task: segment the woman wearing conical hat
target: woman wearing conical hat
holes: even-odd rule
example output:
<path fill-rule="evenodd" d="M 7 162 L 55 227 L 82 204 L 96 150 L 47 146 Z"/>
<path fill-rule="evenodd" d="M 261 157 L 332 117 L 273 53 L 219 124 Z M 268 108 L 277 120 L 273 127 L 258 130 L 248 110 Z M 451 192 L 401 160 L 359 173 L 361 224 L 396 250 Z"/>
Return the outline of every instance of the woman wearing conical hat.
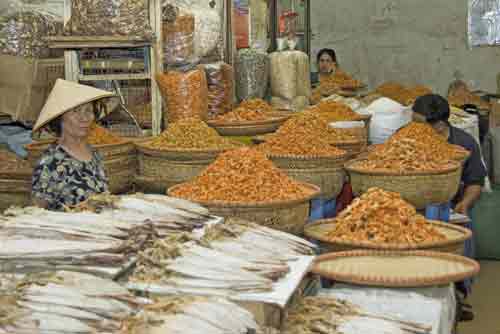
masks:
<path fill-rule="evenodd" d="M 32 198 L 33 204 L 50 210 L 62 210 L 66 207 L 74 206 L 85 200 L 91 195 L 108 191 L 108 181 L 104 171 L 102 159 L 96 151 L 87 142 L 90 126 L 102 114 L 104 107 L 104 100 L 114 97 L 113 93 L 76 83 L 58 79 L 46 102 L 34 127 L 33 133 L 46 127 L 57 135 L 58 140 L 45 151 L 34 170 L 32 181 Z"/>

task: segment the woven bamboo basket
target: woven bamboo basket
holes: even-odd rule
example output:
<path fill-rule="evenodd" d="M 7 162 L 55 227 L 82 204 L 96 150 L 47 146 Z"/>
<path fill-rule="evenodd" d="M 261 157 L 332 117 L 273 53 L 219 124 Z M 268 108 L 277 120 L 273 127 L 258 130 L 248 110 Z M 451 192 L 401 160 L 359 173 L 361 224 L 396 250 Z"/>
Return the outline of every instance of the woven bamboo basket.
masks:
<path fill-rule="evenodd" d="M 312 272 L 326 278 L 342 282 L 367 286 L 396 287 L 419 287 L 445 285 L 472 277 L 479 273 L 480 267 L 476 261 L 459 255 L 441 252 L 425 251 L 420 250 L 414 251 L 390 251 L 357 250 L 351 251 L 325 254 L 316 258 Z"/>
<path fill-rule="evenodd" d="M 265 203 L 241 203 L 218 201 L 195 201 L 210 210 L 211 214 L 224 217 L 235 217 L 255 222 L 262 225 L 279 230 L 301 236 L 309 216 L 310 205 L 309 201 L 313 198 L 319 196 L 320 190 L 317 186 L 310 184 L 303 184 L 314 191 L 311 195 L 300 199 L 287 201 L 277 201 Z M 181 185 L 177 185 L 168 189 L 167 195 L 173 196 L 173 192 Z"/>
<path fill-rule="evenodd" d="M 332 230 L 335 224 L 335 219 L 328 219 L 326 220 L 320 220 L 306 226 L 304 234 L 308 237 L 319 241 L 321 253 L 348 251 L 359 249 L 387 250 L 398 251 L 421 250 L 429 250 L 462 255 L 464 252 L 465 241 L 472 237 L 471 231 L 465 228 L 451 224 L 433 221 L 428 222 L 440 232 L 446 236 L 446 240 L 416 244 L 384 244 L 369 242 L 344 240 L 339 238 L 336 239 L 326 238 L 327 232 Z"/>
<path fill-rule="evenodd" d="M 349 156 L 345 155 L 337 158 L 330 158 L 307 156 L 281 155 L 273 155 L 271 154 L 267 156 L 276 166 L 286 172 L 288 176 L 299 181 L 316 185 L 321 189 L 320 197 L 325 198 L 335 198 L 341 192 L 346 176 L 343 166 Z"/>
<path fill-rule="evenodd" d="M 420 173 L 419 172 L 403 174 L 397 173 L 370 171 L 366 171 L 354 167 L 356 160 L 347 163 L 345 167 L 349 175 L 354 195 L 358 196 L 362 194 L 372 187 L 376 187 L 395 192 L 400 193 L 403 198 L 418 209 L 424 209 L 427 205 L 445 203 L 449 202 L 456 194 L 459 188 L 462 169 L 460 164 L 457 163 L 455 167 L 443 171 Z"/>
<path fill-rule="evenodd" d="M 127 192 L 132 189 L 133 181 L 137 168 L 137 158 L 135 146 L 132 142 L 124 141 L 123 143 L 93 146 L 103 158 L 104 169 L 109 181 L 109 189 L 111 193 L 116 194 Z M 35 167 L 43 153 L 56 140 L 52 139 L 42 141 L 34 142 L 25 146 L 28 152 L 27 159 L 31 166 Z"/>
<path fill-rule="evenodd" d="M 0 179 L 0 212 L 2 212 L 6 209 L 12 206 L 18 206 L 23 207 L 29 205 L 31 200 L 31 176 L 26 177 L 23 179 L 3 178 L 6 176 L 2 176 Z"/>
<path fill-rule="evenodd" d="M 173 186 L 190 180 L 198 175 L 210 164 L 215 160 L 220 153 L 224 152 L 224 150 L 160 150 L 150 148 L 142 144 L 137 144 L 138 156 L 138 171 L 136 179 L 136 184 L 139 190 L 144 192 L 165 193 L 168 188 Z"/>
<path fill-rule="evenodd" d="M 271 133 L 275 131 L 291 116 L 286 115 L 284 116 L 280 116 L 274 117 L 264 121 L 245 122 L 239 123 L 223 123 L 209 120 L 207 124 L 215 129 L 220 135 L 225 136 L 252 136 L 264 134 Z"/>

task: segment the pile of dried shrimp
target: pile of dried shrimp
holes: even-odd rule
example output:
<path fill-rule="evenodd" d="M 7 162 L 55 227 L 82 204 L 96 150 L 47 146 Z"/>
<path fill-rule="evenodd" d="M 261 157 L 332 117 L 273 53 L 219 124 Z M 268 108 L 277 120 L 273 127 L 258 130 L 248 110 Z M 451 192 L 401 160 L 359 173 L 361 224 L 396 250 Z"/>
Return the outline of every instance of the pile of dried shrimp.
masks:
<path fill-rule="evenodd" d="M 257 99 L 251 99 L 241 102 L 239 106 L 232 111 L 218 116 L 213 120 L 220 122 L 240 122 L 257 121 L 266 120 L 273 117 L 273 113 L 275 110 L 265 101 L 261 99 L 255 98 Z"/>

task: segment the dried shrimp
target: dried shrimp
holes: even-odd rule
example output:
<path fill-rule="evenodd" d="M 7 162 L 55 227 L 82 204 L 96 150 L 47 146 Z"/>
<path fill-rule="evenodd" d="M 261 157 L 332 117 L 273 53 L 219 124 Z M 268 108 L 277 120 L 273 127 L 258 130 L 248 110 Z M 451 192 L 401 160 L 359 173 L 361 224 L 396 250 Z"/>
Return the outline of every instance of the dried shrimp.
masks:
<path fill-rule="evenodd" d="M 232 111 L 228 113 L 219 116 L 215 118 L 216 121 L 227 122 L 257 121 L 261 120 L 265 120 L 271 118 L 274 110 L 268 103 L 261 99 L 251 99 L 244 101 L 236 108 Z"/>
<path fill-rule="evenodd" d="M 100 126 L 95 123 L 93 123 L 90 128 L 89 135 L 87 140 L 90 145 L 99 145 L 114 144 L 123 143 L 124 139 L 114 134 L 110 131 Z"/>

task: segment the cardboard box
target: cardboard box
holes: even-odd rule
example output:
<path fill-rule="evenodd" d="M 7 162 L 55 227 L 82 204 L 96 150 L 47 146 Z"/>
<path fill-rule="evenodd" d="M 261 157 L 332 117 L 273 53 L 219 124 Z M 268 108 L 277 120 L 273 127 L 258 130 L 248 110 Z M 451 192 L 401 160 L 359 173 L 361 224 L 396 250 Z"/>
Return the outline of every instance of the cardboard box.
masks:
<path fill-rule="evenodd" d="M 17 120 L 28 124 L 35 122 L 57 78 L 64 78 L 64 58 L 48 59 L 28 59 L 21 57 L 5 55 L 0 55 L 0 113 L 6 114 L 11 116 L 13 120 Z"/>

